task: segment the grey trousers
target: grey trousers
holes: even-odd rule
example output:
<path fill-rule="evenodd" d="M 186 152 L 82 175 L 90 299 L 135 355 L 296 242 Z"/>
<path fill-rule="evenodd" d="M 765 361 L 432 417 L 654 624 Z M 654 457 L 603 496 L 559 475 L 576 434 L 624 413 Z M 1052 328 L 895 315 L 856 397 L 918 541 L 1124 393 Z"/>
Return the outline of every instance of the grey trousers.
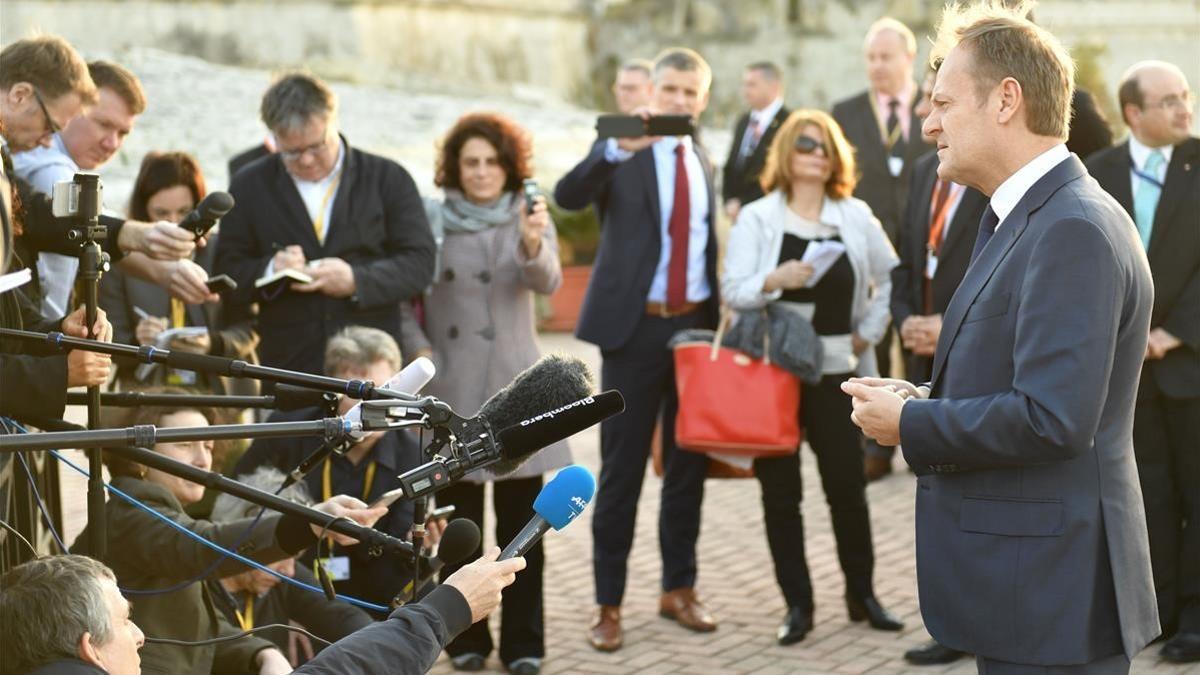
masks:
<path fill-rule="evenodd" d="M 1123 653 L 1084 664 L 1059 666 L 1043 666 L 1009 663 L 990 659 L 976 656 L 977 668 L 979 675 L 1127 675 L 1130 670 L 1130 661 Z"/>

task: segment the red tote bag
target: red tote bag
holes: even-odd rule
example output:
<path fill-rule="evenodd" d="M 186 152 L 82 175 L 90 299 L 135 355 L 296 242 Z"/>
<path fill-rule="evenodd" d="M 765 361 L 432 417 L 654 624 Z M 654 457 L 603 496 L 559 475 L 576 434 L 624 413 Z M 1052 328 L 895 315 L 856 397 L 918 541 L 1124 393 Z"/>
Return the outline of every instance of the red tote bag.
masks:
<path fill-rule="evenodd" d="M 721 340 L 731 317 L 726 313 L 712 342 L 686 342 L 674 346 L 674 358 L 679 404 L 675 427 L 676 443 L 681 448 L 693 451 L 749 456 L 780 456 L 797 452 L 801 439 L 799 416 L 801 399 L 799 378 L 770 363 L 768 344 L 764 344 L 764 357 L 757 360 L 738 350 L 721 346 Z"/>

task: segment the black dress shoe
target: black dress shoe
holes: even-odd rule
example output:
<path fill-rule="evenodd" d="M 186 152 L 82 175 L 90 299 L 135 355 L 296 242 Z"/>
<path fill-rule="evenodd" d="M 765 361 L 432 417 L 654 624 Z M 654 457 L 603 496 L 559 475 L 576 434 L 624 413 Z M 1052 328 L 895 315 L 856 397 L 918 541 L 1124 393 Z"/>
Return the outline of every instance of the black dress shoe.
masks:
<path fill-rule="evenodd" d="M 799 642 L 813 629 L 813 611 L 797 607 L 792 607 L 777 631 L 777 643 L 784 646 Z"/>
<path fill-rule="evenodd" d="M 895 615 L 883 608 L 872 595 L 861 599 L 850 596 L 845 597 L 850 620 L 854 622 L 868 621 L 869 625 L 877 630 L 892 631 L 901 631 L 904 625 Z"/>
<path fill-rule="evenodd" d="M 1161 655 L 1165 660 L 1177 663 L 1187 663 L 1200 661 L 1200 632 L 1185 632 L 1181 631 L 1165 643 L 1161 651 Z"/>
<path fill-rule="evenodd" d="M 966 655 L 965 653 L 947 647 L 931 639 L 928 643 L 911 649 L 904 653 L 904 660 L 915 665 L 935 665 L 951 663 Z"/>

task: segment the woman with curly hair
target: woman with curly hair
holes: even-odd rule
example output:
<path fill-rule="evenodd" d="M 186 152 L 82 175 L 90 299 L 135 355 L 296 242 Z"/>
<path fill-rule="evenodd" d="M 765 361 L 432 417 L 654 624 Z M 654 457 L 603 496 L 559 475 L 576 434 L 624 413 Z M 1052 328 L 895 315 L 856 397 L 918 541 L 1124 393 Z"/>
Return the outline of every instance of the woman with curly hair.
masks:
<path fill-rule="evenodd" d="M 440 249 L 437 274 L 425 302 L 425 332 L 439 373 L 427 390 L 462 411 L 475 411 L 492 395 L 539 358 L 534 321 L 534 293 L 551 294 L 562 283 L 556 235 L 543 197 L 538 196 L 529 209 L 522 194 L 522 181 L 531 176 L 532 145 L 528 134 L 511 120 L 497 114 L 481 113 L 462 116 L 444 138 L 440 150 L 435 182 L 444 189 L 444 199 L 426 201 L 426 212 Z M 439 505 L 454 504 L 458 514 L 484 526 L 484 481 L 492 481 L 497 542 L 509 542 L 528 520 L 533 502 L 543 486 L 542 472 L 570 464 L 570 451 L 563 441 L 542 450 L 516 472 L 501 479 L 482 470 L 437 493 Z M 503 593 L 499 656 L 510 672 L 528 675 L 540 672 L 544 648 L 542 581 L 544 558 L 540 543 L 525 555 L 528 566 Z M 481 670 L 493 646 L 486 622 L 481 620 L 447 646 L 456 670 Z M 448 566 L 443 575 L 452 574 L 459 566 Z"/>

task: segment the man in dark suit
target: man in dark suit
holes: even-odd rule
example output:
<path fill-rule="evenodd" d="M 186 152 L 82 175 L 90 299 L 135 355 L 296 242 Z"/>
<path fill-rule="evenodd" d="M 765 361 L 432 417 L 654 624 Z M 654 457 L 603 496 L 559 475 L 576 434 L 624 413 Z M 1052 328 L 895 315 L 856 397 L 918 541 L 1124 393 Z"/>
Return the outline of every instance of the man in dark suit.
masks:
<path fill-rule="evenodd" d="M 1012 10 L 985 4 L 946 10 L 932 58 L 941 63 L 925 128 L 939 147 L 939 177 L 974 187 L 991 198 L 980 224 L 970 266 L 946 310 L 929 383 L 919 387 L 902 380 L 854 379 L 842 386 L 854 398 L 852 418 L 871 437 L 885 445 L 900 442 L 907 461 L 917 474 L 917 567 L 922 616 L 931 635 L 949 648 L 975 653 L 980 673 L 1128 673 L 1131 659 L 1159 633 L 1142 499 L 1133 452 L 1133 420 L 1138 378 L 1146 348 L 1154 292 L 1147 263 L 1126 212 L 1089 177 L 1082 163 L 1065 149 L 1074 64 L 1059 41 Z"/>
<path fill-rule="evenodd" d="M 674 421 L 678 405 L 669 340 L 679 330 L 715 326 L 718 308 L 714 219 L 716 205 L 709 160 L 690 137 L 644 138 L 599 140 L 584 159 L 556 185 L 555 199 L 563 208 L 580 209 L 595 201 L 603 215 L 602 237 L 576 335 L 602 349 L 602 389 L 617 388 L 626 399 L 626 412 L 601 423 L 601 470 L 593 523 L 595 586 L 600 615 L 589 636 L 594 648 L 611 652 L 622 645 L 620 613 L 638 502 L 656 420 L 662 411 L 664 476 L 658 527 L 663 566 L 660 613 L 695 631 L 712 631 L 717 624 L 695 594 L 697 536 L 708 460 L 706 455 L 678 450 L 674 442 Z M 634 114 L 684 114 L 698 117 L 707 106 L 712 70 L 693 50 L 666 49 L 655 61 L 653 105 Z"/>
<path fill-rule="evenodd" d="M 397 338 L 400 334 L 400 302 L 420 293 L 432 279 L 435 246 L 417 189 L 408 173 L 396 163 L 351 147 L 337 131 L 336 97 L 324 83 L 309 75 L 295 74 L 281 78 L 264 94 L 262 118 L 278 142 L 278 152 L 245 166 L 233 179 L 230 191 L 238 205 L 223 218 L 214 272 L 227 274 L 239 284 L 232 297 L 237 303 L 259 302 L 260 360 L 265 365 L 315 373 L 322 372 L 324 347 L 328 338 L 349 324 L 378 328 Z M 255 288 L 255 280 L 288 268 L 310 275 L 313 281 Z"/>
<path fill-rule="evenodd" d="M 228 175 L 231 183 L 234 176 L 244 167 L 263 157 L 273 154 L 275 151 L 273 138 L 268 135 L 261 143 L 241 152 L 229 159 L 228 164 Z"/>
<path fill-rule="evenodd" d="M 831 112 L 856 150 L 856 159 L 862 174 L 853 195 L 866 201 L 896 247 L 899 224 L 906 207 L 912 165 L 918 157 L 932 148 L 923 142 L 920 133 L 920 121 L 915 109 L 919 99 L 913 72 L 916 50 L 915 36 L 907 26 L 892 18 L 886 17 L 878 20 L 869 27 L 864 43 L 865 56 L 870 84 L 868 90 L 835 104 Z M 890 326 L 884 337 L 875 347 L 879 372 L 885 376 L 891 375 L 891 351 L 893 331 Z M 890 456 L 890 451 L 869 446 L 867 456 Z"/>
<path fill-rule="evenodd" d="M 911 195 L 898 232 L 898 251 L 902 262 L 892 271 L 891 313 L 904 347 L 906 376 L 911 381 L 927 381 L 931 372 L 932 358 L 940 331 L 942 314 L 965 272 L 976 236 L 976 226 L 986 206 L 987 198 L 975 189 L 937 178 L 938 159 L 934 151 L 917 158 L 911 173 Z M 891 472 L 892 448 L 881 448 L 864 458 L 867 481 L 877 480 Z M 924 120 L 931 110 L 929 99 L 935 76 L 931 69 L 923 82 L 917 109 L 919 119 Z M 922 137 L 925 143 L 931 142 L 932 138 Z"/>
<path fill-rule="evenodd" d="M 1178 662 L 1200 661 L 1200 139 L 1191 135 L 1193 98 L 1183 73 L 1174 65 L 1153 61 L 1136 64 L 1125 75 L 1119 89 L 1119 100 L 1130 135 L 1127 141 L 1095 155 L 1088 163 L 1089 172 L 1133 217 L 1148 257 L 1155 288 L 1148 347 L 1143 365 L 1134 424 L 1134 445 L 1145 501 L 1157 598 L 1165 635 L 1173 637 L 1162 647 L 1163 658 Z"/>
<path fill-rule="evenodd" d="M 763 193 L 759 180 L 773 136 L 790 112 L 784 105 L 782 72 L 778 65 L 767 61 L 748 64 L 743 75 L 742 95 L 750 110 L 740 117 L 735 127 L 729 155 L 723 167 L 722 182 L 722 196 L 725 213 L 734 221 L 741 206 L 762 197 Z"/>

